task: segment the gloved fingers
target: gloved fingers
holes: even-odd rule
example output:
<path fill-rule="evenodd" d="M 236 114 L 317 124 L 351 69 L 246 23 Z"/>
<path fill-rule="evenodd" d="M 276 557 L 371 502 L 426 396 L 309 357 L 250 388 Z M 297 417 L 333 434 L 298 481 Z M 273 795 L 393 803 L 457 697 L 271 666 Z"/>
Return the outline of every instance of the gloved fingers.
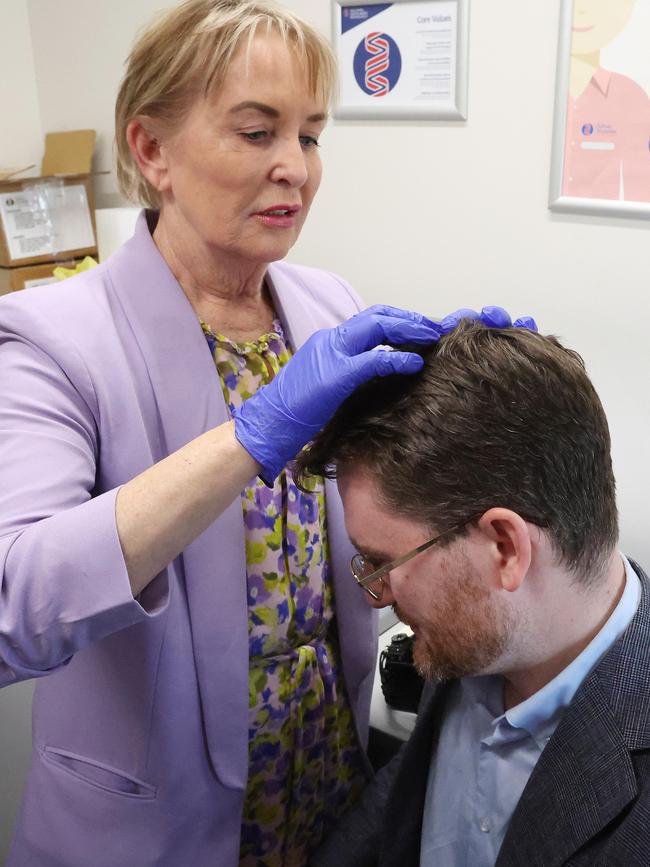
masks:
<path fill-rule="evenodd" d="M 442 318 L 440 324 L 443 334 L 446 334 L 454 330 L 463 319 L 477 320 L 480 319 L 480 314 L 475 310 L 468 308 L 462 308 Z"/>
<path fill-rule="evenodd" d="M 375 304 L 357 314 L 354 318 L 370 314 L 375 314 L 385 315 L 402 319 L 410 319 L 415 322 L 431 326 L 435 328 L 438 325 L 434 321 L 420 313 L 413 311 L 388 305 Z"/>
<path fill-rule="evenodd" d="M 528 316 L 524 316 L 515 320 L 512 327 L 521 327 L 538 333 L 538 328 L 534 318 Z"/>
<path fill-rule="evenodd" d="M 407 343 L 420 343 L 425 344 L 437 341 L 442 333 L 438 325 L 417 314 L 403 317 L 402 313 L 407 311 L 397 311 L 400 315 L 389 315 L 388 313 L 376 312 L 371 309 L 348 320 L 335 329 L 335 339 L 339 349 L 349 356 L 354 356 L 383 344 L 399 345 Z"/>
<path fill-rule="evenodd" d="M 385 350 L 372 350 L 356 356 L 350 360 L 351 377 L 349 381 L 354 388 L 375 377 L 383 377 L 393 374 L 413 374 L 422 369 L 424 362 L 423 358 L 415 353 Z"/>
<path fill-rule="evenodd" d="M 497 306 L 484 306 L 479 314 L 475 310 L 468 308 L 461 308 L 442 319 L 440 325 L 444 334 L 454 330 L 463 319 L 479 320 L 488 328 L 524 327 L 536 332 L 538 329 L 534 319 L 528 316 L 521 317 L 513 323 L 509 314 L 504 308 Z"/>
<path fill-rule="evenodd" d="M 481 309 L 480 320 L 486 327 L 497 328 L 504 328 L 512 326 L 512 321 L 510 316 L 504 308 L 497 306 L 486 306 Z"/>
<path fill-rule="evenodd" d="M 429 344 L 438 340 L 442 334 L 440 327 L 435 323 L 412 321 L 387 316 L 382 318 L 380 324 L 384 335 L 375 345 L 385 343 L 396 346 L 408 343 L 414 343 Z"/>

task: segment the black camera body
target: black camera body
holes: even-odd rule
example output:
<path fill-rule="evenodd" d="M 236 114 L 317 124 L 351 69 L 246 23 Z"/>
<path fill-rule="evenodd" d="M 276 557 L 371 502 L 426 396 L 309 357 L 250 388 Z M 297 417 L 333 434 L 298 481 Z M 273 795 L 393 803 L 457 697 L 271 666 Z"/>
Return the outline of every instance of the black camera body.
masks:
<path fill-rule="evenodd" d="M 418 672 L 413 663 L 412 649 L 416 636 L 399 633 L 392 637 L 390 645 L 381 651 L 379 661 L 379 667 L 382 691 L 388 705 L 396 709 L 413 712 L 417 711 L 424 684 L 424 680 Z"/>

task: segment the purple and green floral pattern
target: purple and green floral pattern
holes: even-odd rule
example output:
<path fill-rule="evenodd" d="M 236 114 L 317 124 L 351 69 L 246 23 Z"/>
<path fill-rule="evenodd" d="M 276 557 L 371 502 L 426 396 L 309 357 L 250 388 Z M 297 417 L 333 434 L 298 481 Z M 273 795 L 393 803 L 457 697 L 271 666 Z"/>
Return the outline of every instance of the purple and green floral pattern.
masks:
<path fill-rule="evenodd" d="M 297 489 L 289 470 L 284 470 L 270 489 L 259 478 L 242 492 L 246 547 L 250 667 L 249 678 L 249 777 L 243 815 L 240 860 L 242 867 L 305 867 L 310 854 L 364 788 L 365 776 L 351 711 L 342 683 L 335 630 L 333 593 L 328 552 L 324 484 L 322 478 L 312 478 L 308 494 Z M 279 320 L 274 319 L 273 331 L 252 342 L 236 343 L 203 327 L 221 379 L 224 396 L 231 412 L 277 373 L 291 356 Z"/>

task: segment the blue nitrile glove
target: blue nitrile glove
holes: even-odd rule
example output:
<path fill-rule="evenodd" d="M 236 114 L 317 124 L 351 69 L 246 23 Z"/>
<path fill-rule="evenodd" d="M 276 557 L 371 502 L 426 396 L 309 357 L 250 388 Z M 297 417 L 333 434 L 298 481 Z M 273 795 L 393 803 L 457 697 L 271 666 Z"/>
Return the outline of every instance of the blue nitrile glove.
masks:
<path fill-rule="evenodd" d="M 415 353 L 374 349 L 382 344 L 430 343 L 438 340 L 442 333 L 440 327 L 422 315 L 392 307 L 377 305 L 360 313 L 336 327 L 315 332 L 270 383 L 260 389 L 234 411 L 235 435 L 241 444 L 262 467 L 261 476 L 266 483 L 272 482 L 283 468 L 328 421 L 342 402 L 361 384 L 377 376 L 415 373 L 423 367 L 423 359 Z"/>
<path fill-rule="evenodd" d="M 537 332 L 537 325 L 532 317 L 526 316 L 519 318 L 513 323 L 506 310 L 497 306 L 487 306 L 482 308 L 480 314 L 474 310 L 466 308 L 462 308 L 448 315 L 441 321 L 440 326 L 444 334 L 452 332 L 463 319 L 479 320 L 484 326 L 492 328 L 521 327 Z"/>

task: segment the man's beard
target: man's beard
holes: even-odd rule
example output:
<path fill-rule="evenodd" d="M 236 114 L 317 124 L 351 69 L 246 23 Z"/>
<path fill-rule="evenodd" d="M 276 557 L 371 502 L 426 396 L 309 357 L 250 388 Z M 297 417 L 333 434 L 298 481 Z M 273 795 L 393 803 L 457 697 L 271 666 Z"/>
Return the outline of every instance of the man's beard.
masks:
<path fill-rule="evenodd" d="M 424 678 L 438 680 L 446 680 L 484 673 L 507 649 L 514 630 L 514 617 L 496 604 L 478 574 L 474 571 L 469 558 L 462 554 L 454 558 L 444 579 L 446 592 L 440 592 L 440 602 L 436 602 L 436 609 L 428 619 L 423 618 L 416 626 L 417 633 L 413 649 L 414 664 Z M 402 619 L 398 606 L 394 606 L 397 614 Z"/>

